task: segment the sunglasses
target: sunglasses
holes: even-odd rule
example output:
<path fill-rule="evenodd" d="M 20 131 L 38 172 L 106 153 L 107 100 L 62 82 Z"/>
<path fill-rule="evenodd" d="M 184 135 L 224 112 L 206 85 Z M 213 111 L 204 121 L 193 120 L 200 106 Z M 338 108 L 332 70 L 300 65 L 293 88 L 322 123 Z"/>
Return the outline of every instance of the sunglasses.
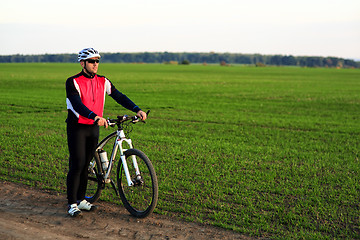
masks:
<path fill-rule="evenodd" d="M 88 63 L 98 63 L 101 61 L 98 59 L 90 59 L 86 60 Z"/>

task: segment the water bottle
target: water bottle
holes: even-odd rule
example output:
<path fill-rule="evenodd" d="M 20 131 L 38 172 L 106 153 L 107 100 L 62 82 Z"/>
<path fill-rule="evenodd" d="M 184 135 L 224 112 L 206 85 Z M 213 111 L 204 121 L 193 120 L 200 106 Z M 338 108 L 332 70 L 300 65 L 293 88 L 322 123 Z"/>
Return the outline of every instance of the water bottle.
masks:
<path fill-rule="evenodd" d="M 108 167 L 109 163 L 107 156 L 107 153 L 105 151 L 101 150 L 100 149 L 99 154 L 102 165 L 103 170 L 106 171 Z"/>

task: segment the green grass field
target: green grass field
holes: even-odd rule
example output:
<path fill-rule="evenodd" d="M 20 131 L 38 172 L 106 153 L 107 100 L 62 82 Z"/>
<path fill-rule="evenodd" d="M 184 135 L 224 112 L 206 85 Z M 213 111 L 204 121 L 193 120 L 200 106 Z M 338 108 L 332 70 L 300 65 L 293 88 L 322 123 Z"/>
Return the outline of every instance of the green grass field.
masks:
<path fill-rule="evenodd" d="M 101 64 L 99 73 L 108 77 L 120 91 L 124 93 L 145 110 L 152 109 L 146 125 L 136 124 L 131 136 L 137 147 L 145 152 L 152 160 L 158 175 L 160 192 L 157 213 L 222 227 L 253 236 L 260 236 L 276 239 L 354 239 L 360 236 L 359 222 L 360 212 L 360 163 L 359 159 L 360 139 L 360 69 L 339 69 L 267 67 L 261 68 L 238 66 L 229 67 L 193 65 L 187 66 L 119 64 Z M 79 64 L 0 64 L 0 101 L 1 117 L 0 134 L 1 144 L 0 179 L 17 182 L 64 193 L 67 167 L 65 80 L 81 70 Z M 105 115 L 111 117 L 122 114 L 132 114 L 107 97 Z M 109 134 L 112 130 L 101 129 L 101 136 Z M 102 200 L 110 200 L 105 190 Z"/>

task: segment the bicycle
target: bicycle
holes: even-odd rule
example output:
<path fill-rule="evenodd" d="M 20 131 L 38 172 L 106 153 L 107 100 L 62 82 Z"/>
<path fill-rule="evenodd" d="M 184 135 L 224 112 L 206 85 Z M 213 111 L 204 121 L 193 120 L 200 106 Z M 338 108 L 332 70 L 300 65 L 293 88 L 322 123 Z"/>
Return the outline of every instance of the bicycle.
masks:
<path fill-rule="evenodd" d="M 153 212 L 156 206 L 158 198 L 158 182 L 155 170 L 149 158 L 140 150 L 133 148 L 133 143 L 128 134 L 133 130 L 131 125 L 140 122 L 146 123 L 136 116 L 119 116 L 115 119 L 108 119 L 108 124 L 111 128 L 117 126 L 118 129 L 104 138 L 97 146 L 94 157 L 90 163 L 88 170 L 88 182 L 86 196 L 88 202 L 93 203 L 98 200 L 106 184 L 110 184 L 114 190 L 116 195 L 120 197 L 122 202 L 127 210 L 134 216 L 140 218 L 146 217 Z M 116 175 L 112 174 L 112 169 L 116 160 L 116 156 L 119 151 L 121 160 L 118 162 Z M 110 160 L 107 157 L 107 151 L 111 152 Z M 127 143 L 128 148 L 123 148 L 123 143 Z M 116 187 L 114 180 L 118 183 Z"/>

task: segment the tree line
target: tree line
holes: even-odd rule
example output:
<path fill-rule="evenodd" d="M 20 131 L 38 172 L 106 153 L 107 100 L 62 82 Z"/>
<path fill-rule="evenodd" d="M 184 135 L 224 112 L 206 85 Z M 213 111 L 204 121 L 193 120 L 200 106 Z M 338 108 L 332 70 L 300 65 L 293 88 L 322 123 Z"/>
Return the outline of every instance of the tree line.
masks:
<path fill-rule="evenodd" d="M 348 59 L 333 57 L 309 56 L 275 55 L 248 54 L 232 53 L 217 53 L 213 52 L 207 53 L 189 53 L 185 52 L 181 53 L 163 52 L 143 52 L 139 53 L 102 53 L 102 62 L 109 63 L 171 63 L 188 64 L 192 63 L 213 64 L 219 64 L 223 65 L 234 64 L 241 64 L 261 66 L 271 65 L 274 66 L 290 66 L 313 67 L 326 67 L 349 68 L 360 68 L 360 62 Z M 21 55 L 0 55 L 0 63 L 45 62 L 73 63 L 77 61 L 77 54 L 53 54 L 31 55 Z"/>

